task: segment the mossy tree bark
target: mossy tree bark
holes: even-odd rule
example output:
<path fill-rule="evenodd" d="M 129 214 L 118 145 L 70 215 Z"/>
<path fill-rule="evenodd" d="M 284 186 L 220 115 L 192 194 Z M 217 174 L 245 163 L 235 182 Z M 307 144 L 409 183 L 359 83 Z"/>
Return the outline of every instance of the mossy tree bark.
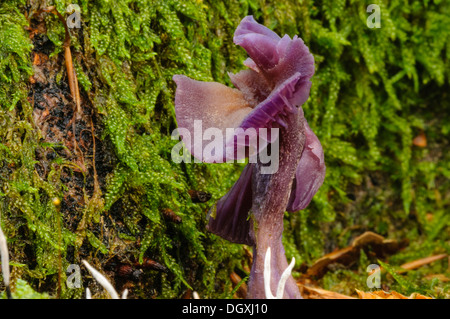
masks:
<path fill-rule="evenodd" d="M 118 2 L 81 0 L 28 1 L 17 0 L 0 3 L 0 197 L 1 225 L 7 237 L 12 261 L 12 282 L 23 285 L 19 278 L 26 280 L 36 290 L 64 298 L 83 298 L 84 290 L 67 288 L 67 267 L 84 259 L 106 274 L 119 290 L 128 287 L 132 298 L 178 298 L 191 289 L 198 291 L 202 297 L 227 297 L 231 292 L 230 272 L 246 277 L 250 265 L 241 246 L 231 244 L 205 231 L 205 214 L 213 202 L 225 194 L 239 176 L 242 165 L 174 164 L 169 151 L 178 142 L 170 138 L 175 127 L 173 74 L 183 74 L 198 80 L 217 81 L 231 85 L 226 73 L 243 69 L 244 51 L 232 43 L 233 32 L 242 18 L 250 14 L 279 34 L 300 35 L 315 56 L 316 66 L 310 98 L 304 107 L 310 125 L 323 145 L 327 167 L 325 183 L 306 210 L 285 217 L 284 245 L 288 259 L 295 255 L 299 267 L 348 242 L 365 230 L 371 230 L 391 238 L 409 238 L 413 243 L 408 252 L 393 259 L 397 263 L 441 250 L 449 253 L 449 168 L 448 139 L 450 124 L 448 120 L 450 65 L 450 4 L 445 1 L 424 2 L 380 1 L 381 28 L 370 29 L 366 23 L 368 15 L 365 4 L 351 1 L 159 1 L 131 0 Z M 81 11 L 80 28 L 70 29 L 72 62 L 78 78 L 82 112 L 78 117 L 69 85 L 64 52 L 65 29 L 56 15 L 40 11 L 53 5 L 66 18 L 69 4 L 78 4 Z M 90 287 L 96 298 L 106 295 L 82 267 L 82 288 Z M 213 197 L 207 202 L 196 202 L 192 190 L 209 192 Z M 169 209 L 182 218 L 180 223 L 175 222 L 164 213 Z M 427 147 L 417 141 L 415 136 L 426 136 Z M 359 274 L 364 278 L 366 265 L 361 261 Z"/>

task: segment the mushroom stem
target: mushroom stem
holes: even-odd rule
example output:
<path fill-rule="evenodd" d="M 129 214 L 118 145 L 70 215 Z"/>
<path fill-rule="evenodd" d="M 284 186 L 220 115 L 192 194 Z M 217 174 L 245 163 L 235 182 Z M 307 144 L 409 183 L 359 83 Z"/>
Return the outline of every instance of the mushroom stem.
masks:
<path fill-rule="evenodd" d="M 254 185 L 251 215 L 253 222 L 253 226 L 250 232 L 254 242 L 254 258 L 248 286 L 248 298 L 256 299 L 265 298 L 264 273 L 264 267 L 266 252 L 270 246 L 272 256 L 270 261 L 271 271 L 270 287 L 277 287 L 284 271 L 288 266 L 282 241 L 283 225 L 283 217 L 288 203 L 293 180 L 305 143 L 303 110 L 299 108 L 295 115 L 283 118 L 288 128 L 280 128 L 279 170 L 273 174 L 261 174 L 261 162 L 254 164 L 252 180 Z M 296 299 L 302 298 L 294 279 L 290 275 L 286 283 L 283 298 Z"/>
<path fill-rule="evenodd" d="M 253 248 L 253 253 L 254 257 L 248 285 L 248 293 L 246 297 L 248 299 L 267 299 L 268 297 L 266 293 L 266 285 L 270 286 L 270 291 L 276 292 L 276 298 L 291 299 L 300 299 L 302 298 L 297 285 L 293 277 L 290 274 L 287 279 L 283 275 L 286 269 L 292 269 L 293 265 L 289 265 L 286 258 L 284 248 L 281 241 L 281 236 L 277 239 L 267 238 L 265 239 L 260 236 L 261 242 Z M 279 284 L 281 280 L 285 281 L 284 292 L 280 294 L 278 291 Z M 266 256 L 268 248 L 270 248 L 270 259 L 268 259 L 266 264 Z M 270 269 L 270 274 L 267 274 L 265 270 L 269 265 Z M 265 277 L 270 276 L 269 281 Z"/>

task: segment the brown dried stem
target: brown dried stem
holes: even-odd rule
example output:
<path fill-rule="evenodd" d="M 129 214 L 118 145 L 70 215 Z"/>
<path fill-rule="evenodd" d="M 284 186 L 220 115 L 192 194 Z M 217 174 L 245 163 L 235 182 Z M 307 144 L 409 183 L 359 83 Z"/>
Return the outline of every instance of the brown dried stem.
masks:
<path fill-rule="evenodd" d="M 73 67 L 71 50 L 70 49 L 71 42 L 70 35 L 66 21 L 64 18 L 57 10 L 54 6 L 51 6 L 42 10 L 45 12 L 49 12 L 57 15 L 59 19 L 62 23 L 65 29 L 65 39 L 63 44 L 64 50 L 65 60 L 68 77 L 69 86 L 71 93 L 73 99 L 76 105 L 76 114 L 79 115 L 81 114 L 81 102 L 79 90 L 78 81 L 75 69 Z"/>

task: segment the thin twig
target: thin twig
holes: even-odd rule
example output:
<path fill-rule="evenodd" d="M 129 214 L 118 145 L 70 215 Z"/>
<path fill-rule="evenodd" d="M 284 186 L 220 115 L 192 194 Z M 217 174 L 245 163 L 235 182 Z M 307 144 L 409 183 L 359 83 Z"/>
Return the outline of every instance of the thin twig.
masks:
<path fill-rule="evenodd" d="M 73 99 L 76 105 L 76 111 L 77 115 L 81 115 L 81 101 L 79 91 L 78 81 L 76 72 L 73 67 L 72 56 L 70 48 L 71 44 L 71 40 L 69 30 L 65 19 L 57 10 L 53 5 L 43 10 L 43 11 L 52 13 L 58 16 L 59 19 L 63 25 L 65 29 L 65 39 L 63 44 L 64 50 L 65 60 L 68 77 L 69 86 L 71 93 Z"/>
<path fill-rule="evenodd" d="M 76 127 L 75 120 L 81 117 L 82 112 L 81 107 L 81 100 L 79 90 L 77 75 L 75 70 L 73 67 L 72 56 L 70 47 L 71 41 L 69 30 L 65 19 L 57 10 L 55 6 L 50 6 L 45 9 L 41 10 L 55 14 L 63 25 L 65 30 L 65 39 L 63 44 L 66 67 L 68 78 L 68 82 L 71 94 L 76 106 L 75 114 L 72 120 L 72 125 L 74 145 L 75 153 L 78 149 L 82 155 L 82 153 L 77 144 L 76 137 Z"/>

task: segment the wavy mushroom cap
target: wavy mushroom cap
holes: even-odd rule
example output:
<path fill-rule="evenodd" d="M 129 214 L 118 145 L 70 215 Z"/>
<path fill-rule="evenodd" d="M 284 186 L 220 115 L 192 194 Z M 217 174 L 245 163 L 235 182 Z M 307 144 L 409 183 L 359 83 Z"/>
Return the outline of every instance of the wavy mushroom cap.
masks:
<path fill-rule="evenodd" d="M 204 162 L 223 162 L 230 160 L 243 159 L 239 154 L 246 156 L 258 153 L 277 137 L 277 134 L 271 135 L 271 128 L 285 127 L 286 125 L 281 116 L 295 113 L 298 106 L 302 105 L 308 98 L 311 85 L 310 79 L 314 72 L 314 60 L 312 55 L 301 39 L 296 36 L 292 39 L 287 35 L 282 38 L 272 31 L 256 22 L 252 16 L 245 17 L 236 30 L 233 41 L 244 48 L 251 57 L 244 62 L 250 68 L 235 74 L 229 73 L 230 79 L 236 88 L 231 88 L 216 82 L 203 82 L 194 80 L 182 75 L 175 75 L 173 78 L 177 85 L 175 97 L 175 109 L 178 126 L 187 129 L 192 137 L 196 133 L 202 136 L 208 136 L 208 129 L 217 127 L 223 138 L 224 143 L 214 150 L 214 156 L 209 156 L 209 152 L 205 154 L 205 144 L 201 138 L 186 142 L 186 146 L 193 156 Z M 262 137 L 260 145 L 255 149 L 248 150 L 251 138 Z M 240 128 L 236 135 L 227 134 L 227 129 L 234 129 Z M 264 127 L 266 135 L 260 134 Z"/>

